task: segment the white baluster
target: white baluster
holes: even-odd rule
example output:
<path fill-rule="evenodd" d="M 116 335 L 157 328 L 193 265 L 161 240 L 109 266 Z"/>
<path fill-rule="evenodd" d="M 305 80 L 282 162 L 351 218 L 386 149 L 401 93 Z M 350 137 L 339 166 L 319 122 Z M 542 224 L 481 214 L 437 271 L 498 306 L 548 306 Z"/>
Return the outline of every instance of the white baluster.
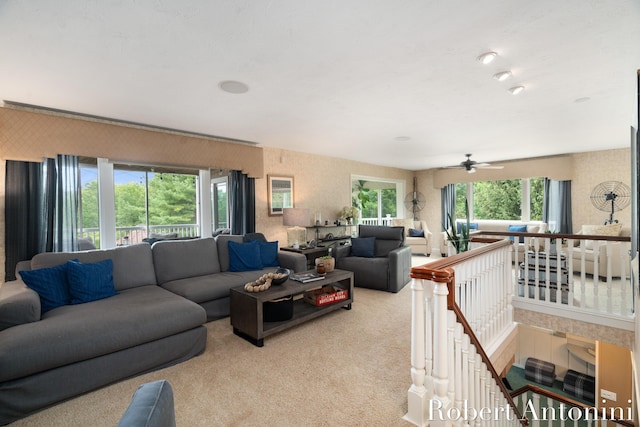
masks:
<path fill-rule="evenodd" d="M 426 422 L 426 409 L 427 401 L 430 396 L 425 387 L 426 367 L 425 343 L 426 331 L 426 319 L 425 294 L 422 279 L 412 279 L 411 290 L 412 288 L 412 321 L 411 332 L 412 336 L 411 357 L 411 362 L 412 366 L 411 371 L 412 384 L 408 391 L 408 411 L 404 418 L 409 421 L 421 426 Z M 432 347 L 430 341 L 428 347 Z"/>
<path fill-rule="evenodd" d="M 434 340 L 433 344 L 434 350 L 433 368 L 434 374 L 434 384 L 435 398 L 441 402 L 443 408 L 448 408 L 450 402 L 448 398 L 448 384 L 449 380 L 448 375 L 449 370 L 448 365 L 450 354 L 447 353 L 449 349 L 447 345 L 448 339 L 447 317 L 448 313 L 447 306 L 447 299 L 448 291 L 446 283 L 437 283 L 436 281 L 433 294 L 434 304 Z"/>

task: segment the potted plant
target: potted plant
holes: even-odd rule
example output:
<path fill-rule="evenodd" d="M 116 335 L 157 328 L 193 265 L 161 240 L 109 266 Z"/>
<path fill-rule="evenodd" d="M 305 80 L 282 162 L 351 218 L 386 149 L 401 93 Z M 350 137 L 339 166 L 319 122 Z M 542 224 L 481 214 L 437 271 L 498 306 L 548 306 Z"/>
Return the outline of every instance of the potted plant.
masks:
<path fill-rule="evenodd" d="M 325 272 L 330 273 L 328 272 L 332 272 L 335 268 L 335 258 L 334 258 L 330 255 L 326 255 L 315 259 L 315 263 L 316 267 L 319 263 L 323 263 L 325 268 Z"/>
<path fill-rule="evenodd" d="M 452 243 L 457 253 L 466 252 L 469 248 L 469 242 L 470 222 L 469 213 L 468 202 L 465 198 L 465 206 L 466 224 L 461 227 L 460 234 L 458 234 L 457 230 L 456 223 L 452 217 L 451 213 L 448 214 L 449 221 L 451 225 L 451 231 L 447 228 L 443 226 L 447 235 L 448 240 Z"/>

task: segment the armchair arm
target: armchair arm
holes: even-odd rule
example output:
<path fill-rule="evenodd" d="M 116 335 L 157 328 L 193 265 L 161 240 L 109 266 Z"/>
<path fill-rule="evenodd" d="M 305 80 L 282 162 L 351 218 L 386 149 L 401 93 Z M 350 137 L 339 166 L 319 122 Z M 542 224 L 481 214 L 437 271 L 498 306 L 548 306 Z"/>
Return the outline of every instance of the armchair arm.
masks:
<path fill-rule="evenodd" d="M 390 251 L 388 256 L 389 260 L 389 277 L 388 284 L 389 288 L 388 290 L 395 293 L 402 289 L 410 280 L 411 258 L 411 248 L 408 246 L 404 246 L 397 249 Z"/>
<path fill-rule="evenodd" d="M 307 261 L 306 256 L 300 253 L 280 250 L 278 253 L 278 261 L 281 267 L 290 269 L 294 272 L 299 272 L 307 270 Z"/>
<path fill-rule="evenodd" d="M 610 258 L 611 264 L 611 277 L 621 277 L 623 268 L 625 271 L 625 275 L 629 275 L 629 267 L 627 267 L 630 263 L 628 252 L 624 250 L 624 245 L 620 242 L 611 242 L 610 251 L 607 242 L 602 241 L 599 245 L 598 263 L 599 265 L 599 275 L 602 277 L 607 277 L 608 269 L 608 261 Z M 621 263 L 625 262 L 625 265 L 621 267 Z"/>
<path fill-rule="evenodd" d="M 340 268 L 340 261 L 344 258 L 350 256 L 351 250 L 351 246 L 349 245 L 342 245 L 344 246 L 339 246 L 334 249 L 333 254 L 333 255 L 336 260 L 336 268 Z"/>
<path fill-rule="evenodd" d="M 15 326 L 40 320 L 41 312 L 41 306 L 39 297 L 37 293 L 28 287 L 20 280 L 7 282 L 0 286 L 0 331 Z"/>

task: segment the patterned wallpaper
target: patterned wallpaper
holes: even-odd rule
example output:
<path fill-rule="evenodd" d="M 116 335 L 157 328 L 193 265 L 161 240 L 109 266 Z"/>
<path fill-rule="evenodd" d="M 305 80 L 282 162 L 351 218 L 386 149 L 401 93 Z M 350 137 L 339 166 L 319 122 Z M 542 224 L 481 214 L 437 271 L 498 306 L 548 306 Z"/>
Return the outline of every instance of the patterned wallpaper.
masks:
<path fill-rule="evenodd" d="M 424 220 L 434 235 L 433 247 L 438 247 L 440 235 L 440 188 L 434 188 L 436 170 L 414 172 L 326 156 L 310 154 L 268 147 L 262 148 L 185 136 L 74 119 L 64 118 L 0 108 L 0 261 L 0 277 L 4 278 L 4 198 L 5 160 L 12 159 L 40 161 L 43 157 L 63 153 L 181 166 L 202 167 L 229 167 L 253 171 L 251 175 L 256 176 L 256 214 L 257 230 L 264 233 L 269 239 L 286 242 L 286 227 L 282 225 L 282 217 L 268 216 L 267 197 L 267 174 L 294 176 L 295 206 L 310 209 L 311 219 L 318 211 L 323 220 L 335 221 L 339 209 L 351 203 L 350 179 L 352 174 L 405 181 L 407 192 L 412 191 L 413 176 L 418 177 L 418 190 L 426 196 L 426 207 L 419 215 L 419 219 Z M 572 195 L 574 228 L 577 232 L 582 224 L 601 224 L 609 215 L 594 208 L 589 199 L 592 188 L 602 181 L 617 180 L 630 184 L 630 149 L 617 149 L 596 152 L 572 154 Z M 614 216 L 626 225 L 630 224 L 630 207 Z"/>

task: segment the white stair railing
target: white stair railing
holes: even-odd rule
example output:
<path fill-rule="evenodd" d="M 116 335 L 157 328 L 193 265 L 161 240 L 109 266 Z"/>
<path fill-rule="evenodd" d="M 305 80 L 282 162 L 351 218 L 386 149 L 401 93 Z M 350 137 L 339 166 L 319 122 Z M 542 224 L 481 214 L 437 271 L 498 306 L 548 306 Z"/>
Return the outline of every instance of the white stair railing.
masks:
<path fill-rule="evenodd" d="M 496 339 L 512 323 L 510 315 L 511 262 L 510 241 L 500 241 L 495 243 L 427 265 L 412 269 L 412 384 L 408 392 L 408 411 L 404 419 L 420 426 L 453 425 L 484 425 L 487 421 L 496 426 L 515 426 L 523 423 L 511 398 L 482 347 Z"/>

